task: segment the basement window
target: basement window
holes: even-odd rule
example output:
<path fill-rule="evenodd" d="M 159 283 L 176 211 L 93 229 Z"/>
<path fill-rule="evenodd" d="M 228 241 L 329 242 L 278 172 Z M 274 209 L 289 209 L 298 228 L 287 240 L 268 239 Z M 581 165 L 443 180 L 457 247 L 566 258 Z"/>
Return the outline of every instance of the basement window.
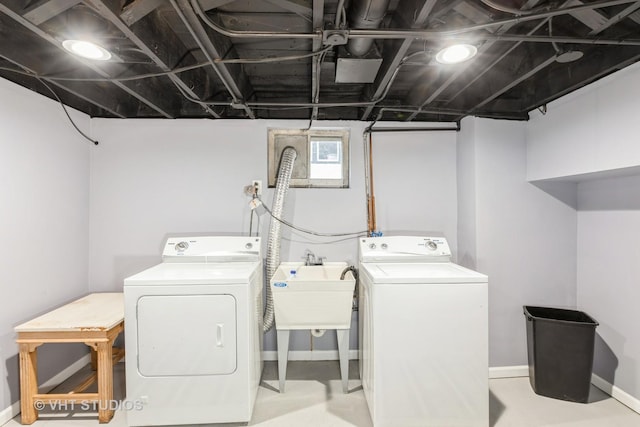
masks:
<path fill-rule="evenodd" d="M 292 147 L 296 150 L 297 154 L 290 183 L 290 187 L 323 188 L 349 188 L 349 131 L 344 129 L 300 130 L 282 129 L 268 129 L 268 157 L 269 187 L 275 187 L 281 155 L 285 148 Z"/>

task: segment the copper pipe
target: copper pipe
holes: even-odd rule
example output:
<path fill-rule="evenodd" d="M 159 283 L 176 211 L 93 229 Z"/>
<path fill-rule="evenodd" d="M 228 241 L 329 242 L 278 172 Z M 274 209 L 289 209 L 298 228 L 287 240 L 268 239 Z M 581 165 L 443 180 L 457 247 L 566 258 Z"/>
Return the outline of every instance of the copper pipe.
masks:
<path fill-rule="evenodd" d="M 374 190 L 373 169 L 372 142 L 372 134 L 373 133 L 369 132 L 369 139 L 368 143 L 369 147 L 369 186 L 368 209 L 369 213 L 368 224 L 368 230 L 370 236 L 373 231 L 377 231 Z"/>

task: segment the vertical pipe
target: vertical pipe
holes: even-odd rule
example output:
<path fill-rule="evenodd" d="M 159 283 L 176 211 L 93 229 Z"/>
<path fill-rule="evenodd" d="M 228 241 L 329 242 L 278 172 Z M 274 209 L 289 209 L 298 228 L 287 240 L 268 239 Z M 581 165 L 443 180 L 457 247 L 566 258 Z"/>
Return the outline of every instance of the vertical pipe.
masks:
<path fill-rule="evenodd" d="M 372 133 L 369 131 L 364 134 L 365 154 L 365 168 L 367 191 L 368 229 L 368 234 L 370 237 L 377 228 L 376 222 L 375 201 L 373 178 L 373 168 L 372 145 Z"/>

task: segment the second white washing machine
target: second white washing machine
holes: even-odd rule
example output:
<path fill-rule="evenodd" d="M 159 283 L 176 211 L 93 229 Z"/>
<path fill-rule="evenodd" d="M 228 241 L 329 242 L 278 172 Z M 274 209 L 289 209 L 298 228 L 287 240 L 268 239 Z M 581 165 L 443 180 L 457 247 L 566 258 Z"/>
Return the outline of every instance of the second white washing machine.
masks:
<path fill-rule="evenodd" d="M 361 381 L 374 426 L 433 427 L 489 427 L 488 348 L 488 277 L 450 262 L 451 253 L 447 241 L 442 238 L 392 236 L 361 239 L 359 243 L 360 254 L 359 323 Z"/>
<path fill-rule="evenodd" d="M 259 237 L 204 237 L 169 238 L 164 249 L 162 263 L 124 280 L 127 411 L 127 425 L 132 426 L 248 422 L 251 418 L 262 371 L 262 303 L 263 273 Z"/>

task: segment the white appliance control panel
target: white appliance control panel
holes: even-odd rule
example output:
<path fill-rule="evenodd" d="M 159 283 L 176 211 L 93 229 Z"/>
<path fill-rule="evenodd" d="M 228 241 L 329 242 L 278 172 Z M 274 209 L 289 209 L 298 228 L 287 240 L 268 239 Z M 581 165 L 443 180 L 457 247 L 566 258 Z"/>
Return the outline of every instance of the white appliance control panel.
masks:
<path fill-rule="evenodd" d="M 168 238 L 163 251 L 162 257 L 164 262 L 246 262 L 259 260 L 261 256 L 261 242 L 259 237 L 227 236 L 200 236 L 196 237 L 172 237 Z"/>
<path fill-rule="evenodd" d="M 448 243 L 444 237 L 393 236 L 381 237 L 361 238 L 359 242 L 359 250 L 361 262 L 446 262 L 450 261 L 451 253 Z"/>

